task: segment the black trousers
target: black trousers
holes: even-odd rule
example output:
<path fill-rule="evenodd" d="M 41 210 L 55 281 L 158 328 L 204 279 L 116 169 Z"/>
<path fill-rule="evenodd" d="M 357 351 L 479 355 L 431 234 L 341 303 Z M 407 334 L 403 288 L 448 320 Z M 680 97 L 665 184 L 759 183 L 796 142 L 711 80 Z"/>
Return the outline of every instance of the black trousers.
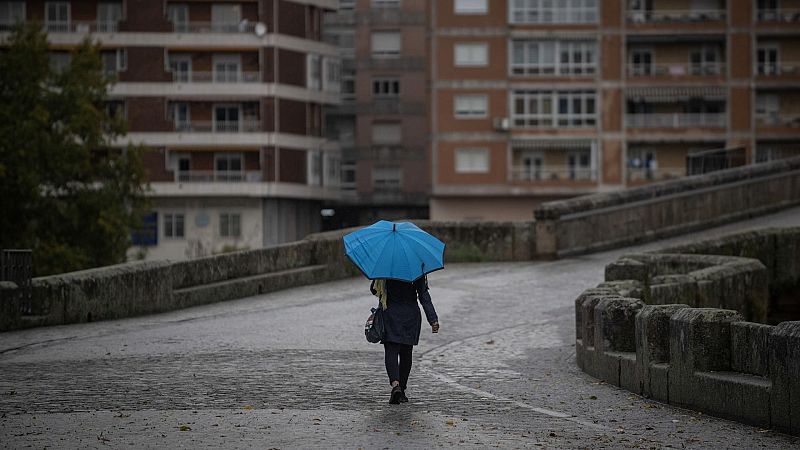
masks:
<path fill-rule="evenodd" d="M 387 374 L 389 378 L 390 384 L 394 381 L 399 381 L 401 389 L 405 390 L 412 366 L 412 357 L 413 345 L 401 344 L 389 342 L 384 342 L 385 356 L 385 363 Z"/>

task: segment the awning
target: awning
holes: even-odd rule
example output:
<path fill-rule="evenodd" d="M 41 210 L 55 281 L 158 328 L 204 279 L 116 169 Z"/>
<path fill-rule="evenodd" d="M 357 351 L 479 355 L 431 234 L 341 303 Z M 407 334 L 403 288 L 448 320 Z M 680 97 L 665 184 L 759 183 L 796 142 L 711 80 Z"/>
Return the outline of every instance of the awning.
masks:
<path fill-rule="evenodd" d="M 527 138 L 512 138 L 511 143 L 512 149 L 527 150 L 588 150 L 592 148 L 593 141 L 582 139 L 549 139 Z"/>
<path fill-rule="evenodd" d="M 687 86 L 683 87 L 633 87 L 626 90 L 627 100 L 632 101 L 659 102 L 668 102 L 687 101 L 692 98 L 700 98 L 706 100 L 722 101 L 726 100 L 727 96 L 726 88 L 722 86 Z"/>

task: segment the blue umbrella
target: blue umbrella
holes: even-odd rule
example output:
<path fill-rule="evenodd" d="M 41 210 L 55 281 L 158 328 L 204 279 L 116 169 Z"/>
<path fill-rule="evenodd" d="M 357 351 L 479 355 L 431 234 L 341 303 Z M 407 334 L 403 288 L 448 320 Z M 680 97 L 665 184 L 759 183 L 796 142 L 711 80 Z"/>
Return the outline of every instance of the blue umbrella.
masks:
<path fill-rule="evenodd" d="M 443 268 L 443 256 L 445 244 L 436 238 L 409 222 L 391 222 L 382 220 L 374 224 L 343 236 L 346 254 L 368 279 L 395 279 L 411 282 L 426 274 Z"/>

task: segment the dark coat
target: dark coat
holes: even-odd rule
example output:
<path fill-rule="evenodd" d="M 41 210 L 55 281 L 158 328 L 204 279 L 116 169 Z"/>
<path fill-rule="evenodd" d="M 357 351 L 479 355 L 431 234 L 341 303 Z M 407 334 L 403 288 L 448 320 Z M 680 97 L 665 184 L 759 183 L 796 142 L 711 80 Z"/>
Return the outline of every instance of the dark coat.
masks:
<path fill-rule="evenodd" d="M 423 306 L 429 324 L 439 321 L 428 291 L 427 280 L 424 276 L 412 283 L 390 279 L 386 281 L 387 299 L 387 309 L 383 312 L 386 335 L 383 342 L 388 342 L 411 345 L 418 345 L 421 328 L 421 315 L 417 301 Z M 376 295 L 373 282 L 370 289 Z"/>

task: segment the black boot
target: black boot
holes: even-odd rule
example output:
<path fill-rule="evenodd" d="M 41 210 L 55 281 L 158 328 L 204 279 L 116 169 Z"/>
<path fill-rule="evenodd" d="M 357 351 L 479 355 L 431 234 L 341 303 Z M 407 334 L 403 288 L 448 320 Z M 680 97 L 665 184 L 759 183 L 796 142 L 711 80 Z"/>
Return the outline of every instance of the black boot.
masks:
<path fill-rule="evenodd" d="M 405 389 L 403 388 L 401 388 L 401 392 L 399 400 L 400 403 L 406 403 L 409 401 L 405 393 Z"/>
<path fill-rule="evenodd" d="M 391 393 L 389 404 L 399 404 L 401 396 L 403 395 L 402 390 L 399 385 L 393 387 Z"/>

